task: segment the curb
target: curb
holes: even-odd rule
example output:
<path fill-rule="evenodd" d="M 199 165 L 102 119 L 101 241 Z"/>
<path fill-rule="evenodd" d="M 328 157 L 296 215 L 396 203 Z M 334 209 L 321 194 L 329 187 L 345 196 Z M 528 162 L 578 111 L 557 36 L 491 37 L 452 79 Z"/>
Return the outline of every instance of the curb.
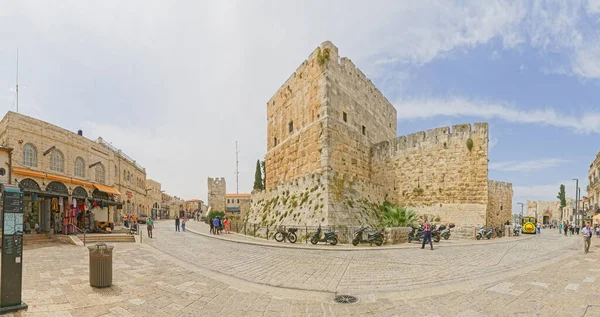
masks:
<path fill-rule="evenodd" d="M 419 245 L 408 243 L 397 245 L 376 247 L 341 247 L 331 246 L 331 248 L 325 248 L 322 246 L 304 246 L 298 245 L 294 246 L 283 243 L 278 244 L 264 243 L 252 241 L 245 241 L 229 239 L 220 237 L 210 234 L 203 233 L 186 227 L 186 230 L 194 234 L 209 238 L 215 239 L 223 241 L 249 245 L 263 246 L 266 247 L 292 249 L 324 251 L 369 251 L 386 250 L 409 249 L 415 248 Z M 532 238 L 536 235 L 530 235 L 532 236 L 527 236 L 516 239 L 506 239 L 502 241 L 488 241 L 470 242 L 462 244 L 452 245 L 437 245 L 436 248 L 457 247 L 492 244 L 516 242 Z"/>

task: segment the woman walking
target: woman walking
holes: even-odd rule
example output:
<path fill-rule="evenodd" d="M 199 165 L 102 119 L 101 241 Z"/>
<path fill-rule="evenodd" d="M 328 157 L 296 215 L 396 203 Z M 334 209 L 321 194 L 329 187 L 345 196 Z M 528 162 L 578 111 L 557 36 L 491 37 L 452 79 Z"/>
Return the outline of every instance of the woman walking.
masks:
<path fill-rule="evenodd" d="M 184 233 L 186 230 L 186 218 L 183 218 L 182 221 L 182 229 Z"/>
<path fill-rule="evenodd" d="M 225 233 L 228 234 L 230 234 L 230 222 L 228 218 L 226 217 L 225 216 L 224 225 Z"/>
<path fill-rule="evenodd" d="M 210 232 L 211 234 L 215 234 L 214 219 L 212 218 L 209 219 L 210 228 Z"/>

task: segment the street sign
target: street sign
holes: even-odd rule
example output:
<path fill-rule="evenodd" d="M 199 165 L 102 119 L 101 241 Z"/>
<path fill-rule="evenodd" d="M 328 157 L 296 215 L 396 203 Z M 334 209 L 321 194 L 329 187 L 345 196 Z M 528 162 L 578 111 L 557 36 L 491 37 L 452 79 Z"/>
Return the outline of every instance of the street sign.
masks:
<path fill-rule="evenodd" d="M 28 305 L 21 301 L 22 285 L 23 245 L 23 194 L 18 186 L 7 184 L 0 184 L 0 188 L 2 195 L 2 205 L 3 209 L 2 222 L 2 251 L 0 275 L 0 315 L 28 308 Z"/>

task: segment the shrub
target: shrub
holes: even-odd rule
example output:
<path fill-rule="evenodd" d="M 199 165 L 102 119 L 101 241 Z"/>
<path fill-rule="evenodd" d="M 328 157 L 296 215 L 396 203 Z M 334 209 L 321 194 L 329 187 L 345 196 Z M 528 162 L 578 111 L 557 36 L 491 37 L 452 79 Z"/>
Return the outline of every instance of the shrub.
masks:
<path fill-rule="evenodd" d="M 213 211 L 209 212 L 205 219 L 205 223 L 209 224 L 210 219 L 213 219 L 217 217 L 218 215 L 222 220 L 225 216 L 225 214 L 224 212 L 216 211 Z"/>
<path fill-rule="evenodd" d="M 470 138 L 468 138 L 466 142 L 467 147 L 469 151 L 471 151 L 473 146 L 473 140 Z"/>
<path fill-rule="evenodd" d="M 409 209 L 404 206 L 398 206 L 386 201 L 380 206 L 381 216 L 380 225 L 384 227 L 408 227 L 417 224 L 418 218 L 415 212 Z"/>

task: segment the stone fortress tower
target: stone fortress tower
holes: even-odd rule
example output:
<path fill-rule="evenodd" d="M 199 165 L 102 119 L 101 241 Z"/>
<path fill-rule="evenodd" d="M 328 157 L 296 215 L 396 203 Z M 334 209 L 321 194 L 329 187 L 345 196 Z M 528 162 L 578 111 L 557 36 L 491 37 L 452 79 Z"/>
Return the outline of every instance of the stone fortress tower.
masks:
<path fill-rule="evenodd" d="M 208 193 L 207 206 L 211 207 L 211 211 L 220 211 L 225 212 L 226 208 L 225 209 L 226 191 L 226 182 L 224 177 L 219 178 L 208 178 Z"/>
<path fill-rule="evenodd" d="M 407 205 L 416 212 L 435 215 L 443 221 L 466 225 L 496 225 L 512 218 L 512 184 L 488 181 L 488 123 L 466 124 L 434 129 L 397 138 L 397 113 L 394 107 L 362 72 L 347 58 L 338 57 L 338 49 L 330 42 L 323 42 L 298 68 L 267 103 L 266 191 L 253 193 L 249 221 L 262 224 L 357 225 L 374 221 L 377 217 L 378 207 L 384 200 Z"/>

